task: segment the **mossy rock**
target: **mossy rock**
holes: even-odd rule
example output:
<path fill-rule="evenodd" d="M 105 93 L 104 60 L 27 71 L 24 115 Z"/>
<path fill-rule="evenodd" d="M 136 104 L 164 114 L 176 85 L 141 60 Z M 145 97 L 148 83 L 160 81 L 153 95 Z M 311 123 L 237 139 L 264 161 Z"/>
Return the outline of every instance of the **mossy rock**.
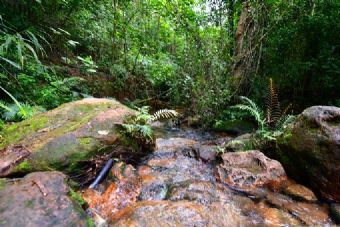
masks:
<path fill-rule="evenodd" d="M 297 118 L 295 122 L 288 127 L 285 132 L 277 141 L 277 148 L 273 154 L 283 165 L 290 176 L 300 183 L 307 185 L 324 198 L 333 200 L 340 201 L 340 112 L 340 108 L 324 106 L 315 106 L 307 109 Z"/>
<path fill-rule="evenodd" d="M 0 226 L 13 227 L 21 226 L 30 227 L 42 226 L 47 227 L 92 227 L 94 226 L 92 221 L 86 214 L 82 207 L 80 196 L 75 193 L 66 183 L 66 177 L 63 173 L 54 171 L 48 172 L 37 172 L 26 175 L 25 177 L 14 182 L 7 182 L 0 190 Z"/>
<path fill-rule="evenodd" d="M 21 174 L 35 171 L 58 170 L 68 173 L 76 174 L 80 167 L 80 163 L 90 160 L 97 155 L 101 155 L 108 151 L 106 148 L 111 146 L 119 141 L 119 136 L 116 125 L 122 123 L 125 116 L 130 115 L 135 113 L 135 111 L 114 100 L 106 99 L 87 98 L 82 100 L 65 104 L 55 109 L 35 116 L 27 120 L 21 122 L 8 125 L 2 132 L 3 137 L 0 142 L 0 176 L 7 176 L 10 174 Z"/>

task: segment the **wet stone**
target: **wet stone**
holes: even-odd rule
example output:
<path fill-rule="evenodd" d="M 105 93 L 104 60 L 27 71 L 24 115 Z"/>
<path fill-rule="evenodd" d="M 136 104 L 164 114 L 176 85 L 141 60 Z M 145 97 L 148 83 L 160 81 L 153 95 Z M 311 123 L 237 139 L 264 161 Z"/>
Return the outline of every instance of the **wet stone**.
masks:
<path fill-rule="evenodd" d="M 175 202 L 167 201 L 150 201 L 146 202 L 139 202 L 133 207 L 126 208 L 121 217 L 112 223 L 109 227 L 161 227 L 213 227 L 220 226 L 247 227 L 244 217 L 237 208 L 230 204 L 221 205 L 219 203 L 206 206 L 201 205 L 194 202 L 184 201 Z"/>
<path fill-rule="evenodd" d="M 120 211 L 125 208 L 136 202 L 140 194 L 141 188 L 140 178 L 138 176 L 135 169 L 130 165 L 126 165 L 122 163 L 118 163 L 113 166 L 112 170 L 112 174 L 117 180 L 110 183 L 103 194 L 99 192 L 91 189 L 87 189 L 81 193 L 84 199 L 89 205 L 89 207 L 95 211 L 106 220 L 110 220 L 120 215 Z"/>
<path fill-rule="evenodd" d="M 0 226 L 7 227 L 37 227 L 41 226 L 46 227 L 69 227 L 74 226 L 81 227 L 85 227 L 89 226 L 88 218 L 85 212 L 77 202 L 72 198 L 72 194 L 69 187 L 65 182 L 66 180 L 66 176 L 59 172 L 36 172 L 27 175 L 23 178 L 13 183 L 9 183 L 0 189 Z"/>
<path fill-rule="evenodd" d="M 316 202 L 317 200 L 317 198 L 313 192 L 309 189 L 301 185 L 297 184 L 291 184 L 284 189 L 284 193 L 290 196 L 295 199 L 310 202 Z"/>
<path fill-rule="evenodd" d="M 220 180 L 225 183 L 231 186 L 239 189 L 248 191 L 253 190 L 258 187 L 265 186 L 269 184 L 273 184 L 274 181 L 280 182 L 286 180 L 286 175 L 284 170 L 280 163 L 275 160 L 270 159 L 263 154 L 259 151 L 249 151 L 245 152 L 235 152 L 233 153 L 229 152 L 222 155 L 223 164 L 218 167 L 218 172 Z"/>

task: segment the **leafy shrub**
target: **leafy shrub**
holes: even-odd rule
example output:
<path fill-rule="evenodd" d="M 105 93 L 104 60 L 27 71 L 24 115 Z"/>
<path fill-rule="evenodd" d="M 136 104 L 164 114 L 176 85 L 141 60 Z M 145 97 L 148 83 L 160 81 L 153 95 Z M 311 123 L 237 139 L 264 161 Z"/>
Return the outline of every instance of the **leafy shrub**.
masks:
<path fill-rule="evenodd" d="M 40 107 L 33 107 L 30 105 L 26 103 L 20 103 L 15 97 L 2 87 L 0 85 L 0 89 L 6 93 L 12 100 L 14 103 L 9 105 L 2 102 L 0 102 L 0 106 L 3 110 L 1 115 L 4 120 L 9 121 L 18 121 L 26 119 L 31 117 L 36 113 L 41 112 L 44 110 Z"/>

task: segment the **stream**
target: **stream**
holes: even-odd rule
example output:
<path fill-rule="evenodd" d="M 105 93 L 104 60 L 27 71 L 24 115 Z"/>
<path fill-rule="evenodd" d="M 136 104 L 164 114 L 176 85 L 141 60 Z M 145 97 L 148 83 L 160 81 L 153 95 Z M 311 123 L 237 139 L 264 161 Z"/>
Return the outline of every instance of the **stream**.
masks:
<path fill-rule="evenodd" d="M 114 178 L 109 178 L 99 186 L 97 190 L 86 189 L 81 192 L 83 197 L 89 204 L 89 212 L 96 221 L 96 226 L 125 227 L 261 227 L 334 227 L 339 225 L 334 224 L 330 218 L 328 205 L 319 201 L 311 191 L 287 178 L 279 179 L 272 184 L 266 184 L 245 189 L 234 185 L 228 184 L 219 173 L 223 160 L 215 155 L 216 146 L 222 144 L 230 138 L 191 129 L 167 129 L 161 126 L 154 126 L 157 147 L 154 153 L 147 156 L 139 166 L 135 167 L 122 163 L 115 163 L 111 171 Z M 254 164 L 248 171 L 254 174 L 254 182 L 257 182 L 256 176 L 263 166 Z M 248 167 L 237 165 L 237 170 Z M 236 174 L 235 183 L 239 181 Z"/>

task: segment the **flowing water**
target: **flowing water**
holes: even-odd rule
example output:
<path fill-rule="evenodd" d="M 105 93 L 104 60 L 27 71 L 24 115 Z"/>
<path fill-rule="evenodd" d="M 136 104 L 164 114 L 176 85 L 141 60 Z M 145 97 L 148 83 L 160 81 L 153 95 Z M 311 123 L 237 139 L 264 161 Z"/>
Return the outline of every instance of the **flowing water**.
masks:
<path fill-rule="evenodd" d="M 123 227 L 299 227 L 327 227 L 336 226 L 330 218 L 327 204 L 322 203 L 303 191 L 303 186 L 293 185 L 296 194 L 302 193 L 306 200 L 292 196 L 266 187 L 259 187 L 249 191 L 240 190 L 220 181 L 216 170 L 221 160 L 214 160 L 214 156 L 206 153 L 211 152 L 219 144 L 228 139 L 190 129 L 183 130 L 177 129 L 167 129 L 161 128 L 155 128 L 157 140 L 157 148 L 155 152 L 146 157 L 142 163 L 136 167 L 122 163 L 115 164 L 111 172 L 116 179 L 102 184 L 102 192 L 87 190 L 83 192 L 84 199 L 89 202 L 90 208 L 97 218 L 101 216 L 106 222 L 99 218 L 98 226 Z"/>

